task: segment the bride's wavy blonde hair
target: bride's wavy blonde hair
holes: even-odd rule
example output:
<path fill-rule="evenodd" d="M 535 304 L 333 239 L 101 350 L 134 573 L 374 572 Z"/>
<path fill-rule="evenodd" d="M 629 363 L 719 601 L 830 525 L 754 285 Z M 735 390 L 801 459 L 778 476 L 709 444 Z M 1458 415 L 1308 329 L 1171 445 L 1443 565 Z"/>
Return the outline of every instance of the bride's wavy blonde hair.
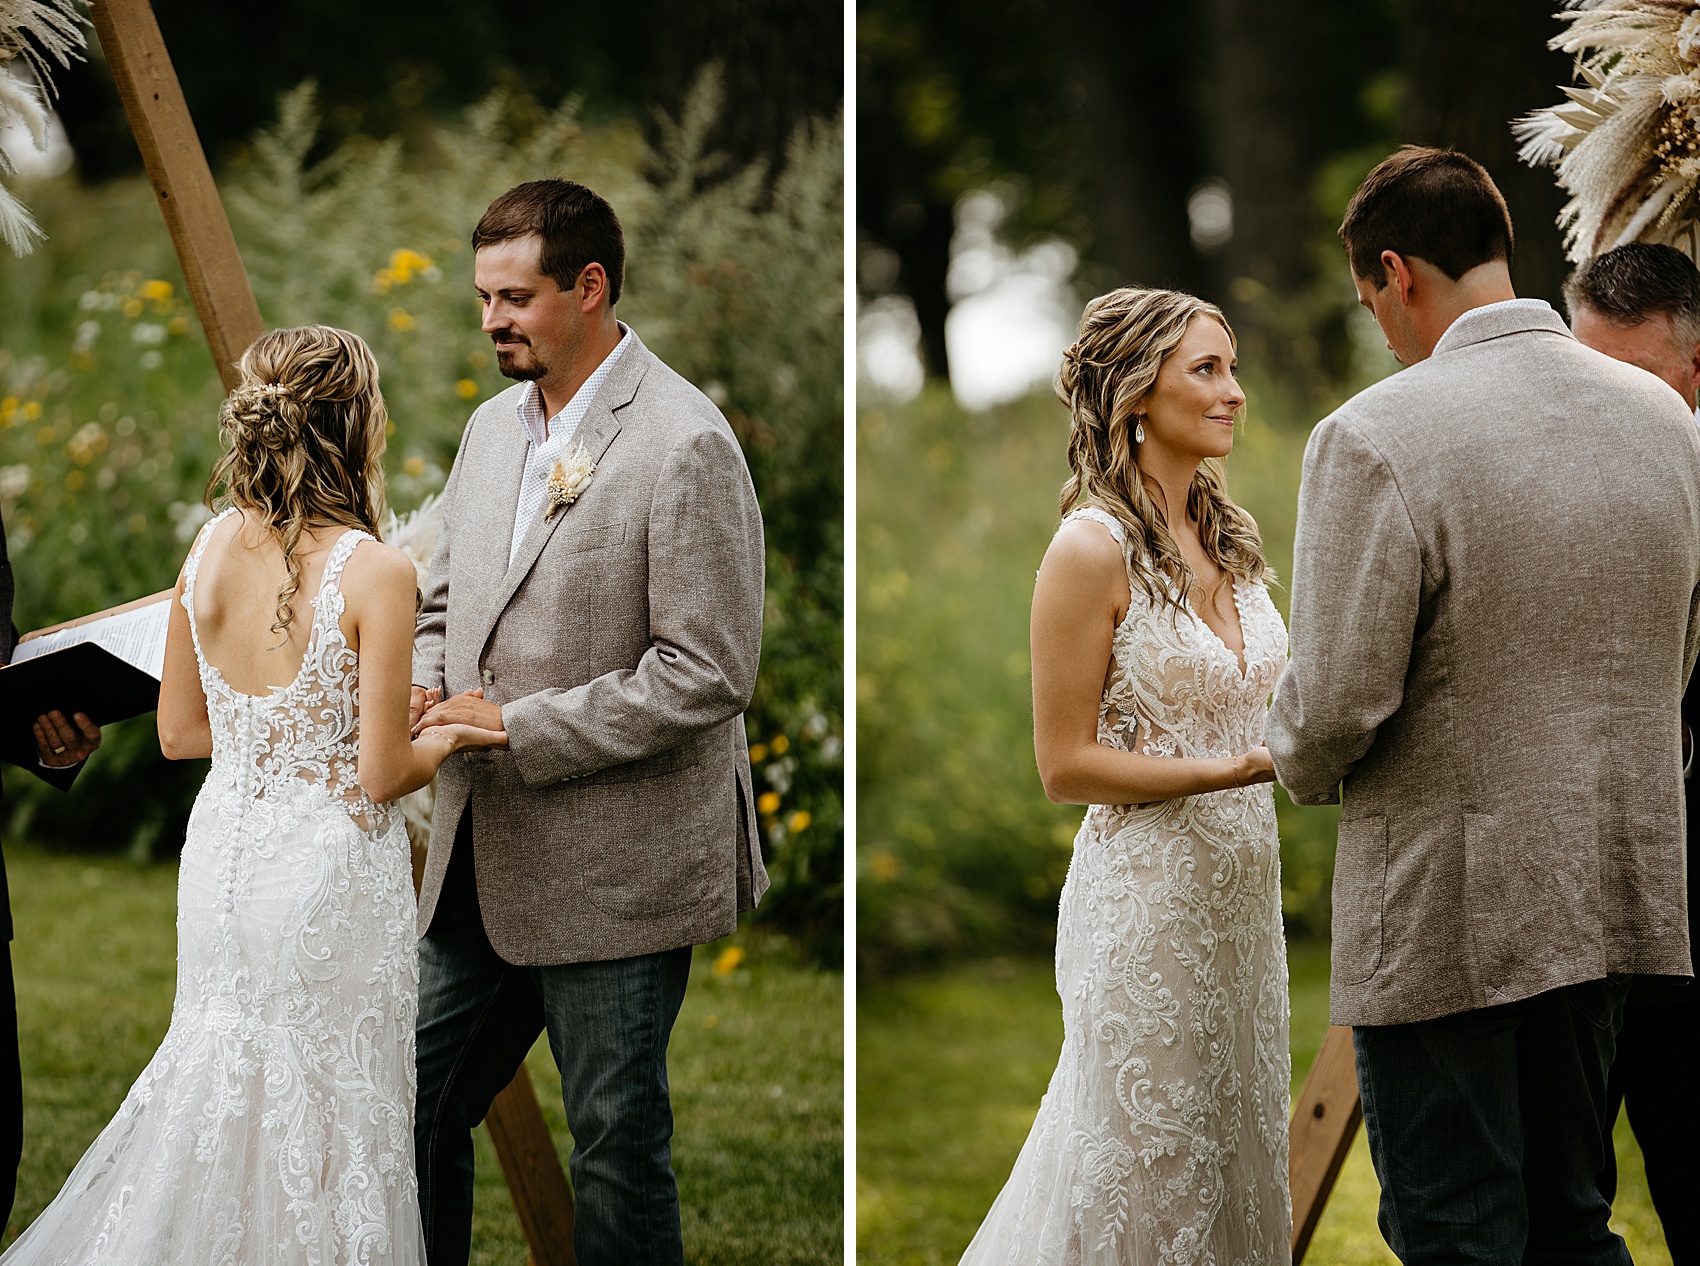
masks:
<path fill-rule="evenodd" d="M 1071 473 L 1061 490 L 1060 509 L 1064 516 L 1083 504 L 1096 505 L 1125 525 L 1131 578 L 1154 605 L 1184 605 L 1199 582 L 1176 544 L 1162 511 L 1145 488 L 1133 435 L 1135 408 L 1150 394 L 1164 361 L 1175 351 L 1194 317 L 1216 320 L 1234 343 L 1233 331 L 1221 309 L 1194 296 L 1170 290 L 1122 288 L 1090 301 L 1083 312 L 1077 341 L 1065 352 L 1056 391 L 1071 413 L 1068 461 Z M 1225 572 L 1252 582 L 1269 575 L 1255 521 L 1228 497 L 1221 461 L 1201 461 L 1186 498 L 1206 555 Z"/>
<path fill-rule="evenodd" d="M 385 447 L 387 414 L 378 383 L 379 368 L 368 346 L 354 333 L 326 326 L 308 326 L 267 331 L 254 341 L 240 360 L 241 381 L 220 408 L 221 455 L 208 481 L 206 498 L 214 510 L 234 505 L 266 527 L 282 549 L 288 576 L 279 593 L 273 632 L 286 633 L 293 622 L 301 568 L 296 552 L 303 530 L 311 526 L 355 526 L 377 535 L 385 497 L 381 459 Z"/>

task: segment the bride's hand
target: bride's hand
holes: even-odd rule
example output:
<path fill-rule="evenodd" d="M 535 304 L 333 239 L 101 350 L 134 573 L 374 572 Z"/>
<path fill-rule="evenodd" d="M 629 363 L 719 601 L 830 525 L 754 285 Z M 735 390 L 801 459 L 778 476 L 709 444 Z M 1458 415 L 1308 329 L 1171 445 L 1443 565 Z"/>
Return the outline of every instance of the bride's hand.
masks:
<path fill-rule="evenodd" d="M 1266 746 L 1261 746 L 1245 753 L 1236 759 L 1238 767 L 1239 785 L 1246 786 L 1275 781 L 1275 773 L 1271 757 Z"/>

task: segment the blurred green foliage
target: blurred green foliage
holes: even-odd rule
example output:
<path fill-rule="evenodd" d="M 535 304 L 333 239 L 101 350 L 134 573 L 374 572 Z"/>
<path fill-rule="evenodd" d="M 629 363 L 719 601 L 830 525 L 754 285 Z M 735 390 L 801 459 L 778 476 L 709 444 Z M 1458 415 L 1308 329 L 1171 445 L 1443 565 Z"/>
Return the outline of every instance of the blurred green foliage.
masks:
<path fill-rule="evenodd" d="M 1034 769 L 1027 619 L 1033 577 L 1057 523 L 1068 415 L 1047 393 L 977 414 L 963 411 L 942 387 L 932 386 L 908 404 L 864 409 L 859 418 L 858 596 L 859 956 L 876 973 L 955 955 L 1049 946 L 1057 902 L 1083 809 L 1048 802 Z M 1270 593 L 1284 614 L 1303 446 L 1316 413 L 1256 379 L 1247 383 L 1250 405 L 1227 467 L 1231 494 L 1257 518 L 1276 577 Z M 1336 810 L 1297 809 L 1276 791 L 1282 844 L 1284 906 L 1290 934 L 1327 935 Z"/>
<path fill-rule="evenodd" d="M 620 212 L 629 243 L 628 285 L 620 313 L 662 358 L 705 391 L 724 410 L 744 446 L 766 519 L 768 586 L 762 670 L 749 716 L 773 888 L 760 917 L 836 963 L 842 939 L 842 122 L 821 119 L 798 128 L 781 170 L 736 170 L 706 148 L 721 100 L 717 78 L 707 73 L 652 147 L 633 122 L 585 123 L 572 102 L 552 112 L 519 95 L 499 94 L 406 142 L 347 139 L 324 156 L 311 87 L 284 97 L 278 120 L 225 176 L 222 190 L 263 315 L 270 326 L 322 321 L 358 332 L 376 352 L 394 428 L 386 460 L 390 503 L 403 512 L 442 485 L 472 407 L 505 387 L 480 327 L 466 238 L 490 199 L 520 181 L 563 174 L 598 189 Z M 50 237 L 33 255 L 0 270 L 0 501 L 18 579 L 17 623 L 26 630 L 170 586 L 205 510 L 202 487 L 216 453 L 216 412 L 222 393 L 149 187 L 139 177 L 87 188 L 56 180 L 25 191 Z M 14 778 L 9 829 L 64 843 L 145 853 L 175 848 L 204 767 L 164 763 L 148 716 L 108 728 L 105 745 L 68 798 Z"/>
<path fill-rule="evenodd" d="M 1014 956 L 958 964 L 893 980 L 861 993 L 858 1005 L 858 1262 L 865 1266 L 939 1266 L 957 1261 L 1009 1174 L 1056 1064 L 1063 1026 L 1052 966 L 1043 960 Z M 1396 1260 L 1376 1228 L 1379 1188 L 1364 1133 L 1359 1130 L 1305 1258 L 1315 1266 L 1395 1266 Z M 1614 1138 L 1621 1180 L 1611 1222 L 1640 1266 L 1667 1266 L 1672 1260 L 1646 1185 L 1644 1162 L 1625 1115 L 1619 1115 Z M 1290 950 L 1292 1092 L 1297 1095 L 1327 1031 L 1328 957 L 1326 944 L 1300 943 Z"/>

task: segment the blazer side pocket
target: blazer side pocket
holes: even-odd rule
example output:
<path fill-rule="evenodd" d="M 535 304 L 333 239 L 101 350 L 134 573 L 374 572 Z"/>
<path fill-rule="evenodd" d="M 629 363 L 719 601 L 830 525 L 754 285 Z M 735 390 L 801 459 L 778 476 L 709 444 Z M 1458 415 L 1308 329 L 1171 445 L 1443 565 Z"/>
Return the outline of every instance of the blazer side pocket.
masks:
<path fill-rule="evenodd" d="M 1339 985 L 1359 984 L 1371 978 L 1379 968 L 1383 952 L 1383 908 L 1387 863 L 1387 830 L 1385 816 L 1376 815 L 1340 821 L 1332 893 L 1332 974 Z"/>

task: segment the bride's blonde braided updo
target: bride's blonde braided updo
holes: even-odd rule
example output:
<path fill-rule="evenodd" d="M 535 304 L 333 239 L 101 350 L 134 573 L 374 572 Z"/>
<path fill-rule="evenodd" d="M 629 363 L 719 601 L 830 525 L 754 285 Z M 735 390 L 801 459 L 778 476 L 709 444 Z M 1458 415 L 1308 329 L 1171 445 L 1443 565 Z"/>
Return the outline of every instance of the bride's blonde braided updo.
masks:
<path fill-rule="evenodd" d="M 1169 290 L 1121 288 L 1090 301 L 1083 312 L 1077 341 L 1065 352 L 1055 388 L 1072 416 L 1067 458 L 1071 473 L 1060 492 L 1063 516 L 1084 504 L 1095 505 L 1112 515 L 1126 527 L 1131 579 L 1153 605 L 1186 603 L 1198 581 L 1169 531 L 1162 509 L 1153 501 L 1142 480 L 1133 432 L 1135 409 L 1153 388 L 1164 360 L 1178 347 L 1192 319 L 1201 316 L 1219 322 L 1233 342 L 1233 332 L 1220 308 L 1194 296 Z M 1221 463 L 1213 459 L 1201 462 L 1188 491 L 1187 510 L 1196 522 L 1205 554 L 1226 573 L 1254 582 L 1268 574 L 1255 521 L 1228 498 Z"/>
<path fill-rule="evenodd" d="M 378 384 L 379 368 L 367 345 L 356 334 L 325 326 L 308 326 L 264 332 L 244 353 L 240 362 L 241 379 L 220 410 L 221 455 L 207 484 L 207 501 L 216 510 L 235 504 L 248 517 L 266 526 L 282 550 L 288 574 L 279 596 L 273 632 L 286 633 L 293 622 L 301 569 L 296 553 L 303 530 L 311 526 L 357 527 L 376 534 L 383 507 L 382 454 L 385 446 L 387 414 Z"/>

